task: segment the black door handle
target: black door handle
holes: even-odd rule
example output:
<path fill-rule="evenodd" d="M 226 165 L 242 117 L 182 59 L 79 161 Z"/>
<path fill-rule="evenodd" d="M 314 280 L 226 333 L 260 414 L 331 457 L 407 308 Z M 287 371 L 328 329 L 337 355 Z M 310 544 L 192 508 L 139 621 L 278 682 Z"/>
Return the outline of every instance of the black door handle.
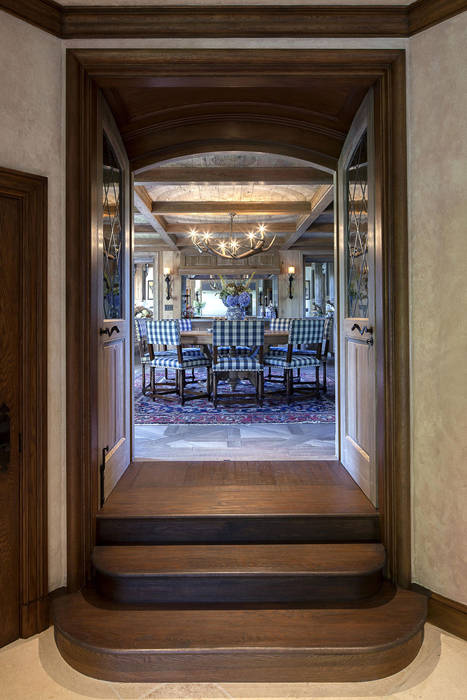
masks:
<path fill-rule="evenodd" d="M 352 325 L 351 331 L 357 330 L 360 334 L 362 337 L 365 333 L 369 333 L 372 334 L 373 332 L 373 328 L 371 327 L 364 326 L 362 330 L 359 324 L 356 323 Z"/>
<path fill-rule="evenodd" d="M 4 472 L 8 471 L 10 460 L 11 444 L 10 425 L 11 427 L 10 412 L 8 406 L 4 403 L 0 407 L 0 472 Z"/>
<path fill-rule="evenodd" d="M 118 327 L 115 324 L 110 330 L 107 328 L 103 329 L 102 327 L 100 330 L 100 334 L 101 336 L 107 334 L 110 338 L 114 332 L 118 333 L 120 332 Z"/>

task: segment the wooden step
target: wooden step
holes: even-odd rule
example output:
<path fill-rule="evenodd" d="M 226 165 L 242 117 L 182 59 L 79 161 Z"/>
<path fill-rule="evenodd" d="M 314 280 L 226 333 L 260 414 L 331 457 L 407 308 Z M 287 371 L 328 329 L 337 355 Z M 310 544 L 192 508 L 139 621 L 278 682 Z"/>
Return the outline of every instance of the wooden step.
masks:
<path fill-rule="evenodd" d="M 311 608 L 270 607 L 233 609 L 203 606 L 195 609 L 118 608 L 107 601 L 90 601 L 79 592 L 56 600 L 54 610 L 56 643 L 64 659 L 81 673 L 109 681 L 160 682 L 291 682 L 303 681 L 334 682 L 370 680 L 387 676 L 401 670 L 413 660 L 421 646 L 426 609 L 426 598 L 410 591 L 400 590 L 380 604 L 364 602 L 362 606 Z"/>
<path fill-rule="evenodd" d="M 270 602 L 333 600 L 339 601 L 357 599 L 372 595 L 380 588 L 385 557 L 384 547 L 378 543 L 360 544 L 266 545 L 112 546 L 99 546 L 94 549 L 93 562 L 96 572 L 96 584 L 100 593 L 114 601 L 127 603 Z"/>

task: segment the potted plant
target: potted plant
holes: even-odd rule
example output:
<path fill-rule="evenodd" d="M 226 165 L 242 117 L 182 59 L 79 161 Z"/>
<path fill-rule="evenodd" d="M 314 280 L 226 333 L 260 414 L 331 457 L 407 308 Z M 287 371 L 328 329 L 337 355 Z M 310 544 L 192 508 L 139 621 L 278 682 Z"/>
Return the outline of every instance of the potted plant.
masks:
<path fill-rule="evenodd" d="M 251 297 L 249 291 L 250 284 L 254 276 L 254 272 L 246 281 L 236 282 L 238 281 L 227 281 L 220 275 L 222 287 L 218 295 L 221 299 L 227 308 L 226 317 L 229 320 L 244 320 L 246 311 L 251 302 Z"/>

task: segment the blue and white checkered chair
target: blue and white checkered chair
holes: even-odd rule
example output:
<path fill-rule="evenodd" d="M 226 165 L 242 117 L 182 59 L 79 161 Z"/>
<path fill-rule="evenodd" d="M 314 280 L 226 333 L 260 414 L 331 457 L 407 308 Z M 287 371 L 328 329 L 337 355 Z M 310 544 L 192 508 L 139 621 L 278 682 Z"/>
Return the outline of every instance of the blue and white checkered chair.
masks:
<path fill-rule="evenodd" d="M 174 369 L 176 373 L 176 384 L 174 389 L 156 392 L 156 382 L 153 383 L 153 400 L 158 394 L 179 393 L 182 406 L 187 399 L 210 397 L 211 393 L 209 371 L 211 360 L 202 353 L 198 356 L 184 355 L 181 344 L 180 327 L 179 320 L 169 320 L 147 321 L 148 345 L 151 358 L 150 366 L 155 368 Z M 186 396 L 184 390 L 186 383 L 186 371 L 198 367 L 206 367 L 207 375 L 207 394 Z M 154 345 L 161 345 L 165 348 L 171 346 L 176 349 L 154 352 Z"/>
<path fill-rule="evenodd" d="M 287 402 L 290 403 L 290 398 L 293 391 L 293 370 L 314 366 L 316 369 L 316 387 L 319 391 L 319 369 L 321 362 L 321 346 L 324 334 L 324 318 L 307 318 L 305 319 L 296 319 L 291 322 L 289 329 L 288 345 L 286 354 L 268 353 L 264 358 L 264 365 L 270 367 L 276 367 L 282 369 L 284 373 L 284 381 L 286 386 Z M 316 355 L 302 354 L 298 351 L 294 353 L 293 348 L 302 344 L 316 344 L 319 348 Z"/>
<path fill-rule="evenodd" d="M 143 318 L 135 318 L 134 323 L 135 341 L 138 347 L 142 369 L 142 393 L 146 396 L 147 389 L 151 387 L 153 370 L 150 368 L 150 382 L 148 386 L 146 383 L 146 367 L 150 362 L 150 357 L 147 345 L 147 334 L 146 323 L 147 319 Z"/>
<path fill-rule="evenodd" d="M 332 316 L 326 316 L 324 319 L 324 330 L 323 339 L 320 347 L 315 346 L 313 349 L 294 349 L 293 353 L 317 356 L 318 350 L 321 349 L 321 361 L 323 381 L 322 384 L 324 390 L 326 391 L 327 385 L 327 360 L 329 349 L 331 335 L 333 331 L 334 317 Z"/>
<path fill-rule="evenodd" d="M 251 372 L 256 374 L 256 401 L 262 406 L 264 390 L 263 364 L 264 342 L 264 322 L 261 318 L 252 320 L 215 320 L 213 326 L 213 359 L 212 370 L 214 382 L 214 404 L 217 408 L 218 396 L 218 382 L 220 373 L 241 372 Z M 250 350 L 249 354 L 242 353 L 238 354 L 221 355 L 218 349 L 223 347 L 234 348 L 243 348 L 248 347 Z"/>
<path fill-rule="evenodd" d="M 275 319 L 271 319 L 270 326 L 270 330 L 278 332 L 289 331 L 291 322 L 295 319 L 291 318 L 277 318 Z M 268 354 L 281 353 L 287 352 L 287 345 L 282 345 L 280 346 L 270 346 L 268 349 Z"/>

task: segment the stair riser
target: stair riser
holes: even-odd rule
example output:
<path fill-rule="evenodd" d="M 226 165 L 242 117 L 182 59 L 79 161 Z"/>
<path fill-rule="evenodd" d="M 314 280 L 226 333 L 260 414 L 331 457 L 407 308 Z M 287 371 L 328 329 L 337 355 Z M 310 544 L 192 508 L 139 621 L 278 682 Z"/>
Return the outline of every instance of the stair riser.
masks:
<path fill-rule="evenodd" d="M 380 542 L 378 516 L 296 516 L 274 517 L 268 516 L 254 517 L 236 516 L 164 518 L 97 518 L 97 545 L 151 544 L 266 543 Z"/>
<path fill-rule="evenodd" d="M 362 599 L 375 594 L 380 588 L 382 579 L 381 570 L 370 574 L 356 576 L 336 575 L 271 575 L 201 576 L 140 576 L 109 576 L 97 571 L 96 584 L 99 594 L 118 603 L 160 604 L 169 603 L 219 603 L 310 602 L 349 601 Z"/>
<path fill-rule="evenodd" d="M 373 680 L 389 676 L 405 668 L 417 655 L 423 640 L 423 630 L 419 630 L 413 637 L 393 647 L 375 652 L 351 653 L 343 651 L 333 654 L 294 649 L 266 649 L 259 651 L 252 649 L 220 649 L 213 652 L 183 652 L 179 650 L 149 651 L 139 650 L 128 654 L 104 650 L 99 651 L 85 646 L 77 646 L 55 627 L 55 638 L 60 653 L 71 666 L 84 674 L 107 681 L 120 682 L 177 682 L 181 683 L 192 682 L 352 682 Z"/>

